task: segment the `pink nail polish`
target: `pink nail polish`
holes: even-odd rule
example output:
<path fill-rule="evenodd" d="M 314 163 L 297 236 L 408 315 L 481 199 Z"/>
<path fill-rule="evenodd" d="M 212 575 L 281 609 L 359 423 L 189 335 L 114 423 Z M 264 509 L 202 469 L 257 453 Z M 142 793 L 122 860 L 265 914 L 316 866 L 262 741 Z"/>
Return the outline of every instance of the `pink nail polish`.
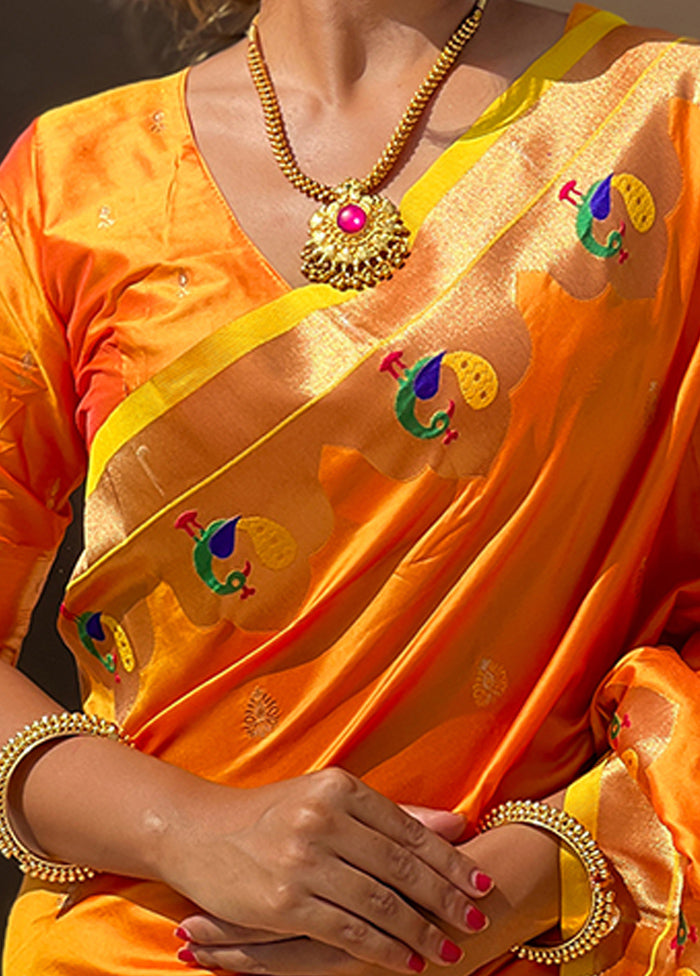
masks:
<path fill-rule="evenodd" d="M 413 953 L 410 958 L 408 964 L 410 969 L 417 973 L 421 973 L 426 968 L 426 964 L 424 959 L 419 955 L 417 953 Z"/>
<path fill-rule="evenodd" d="M 486 916 L 477 908 L 473 906 L 470 906 L 466 914 L 465 921 L 467 926 L 473 931 L 478 932 L 485 928 L 488 922 Z"/>
<path fill-rule="evenodd" d="M 178 960 L 185 963 L 196 963 L 196 959 L 193 953 L 188 948 L 182 948 L 178 951 L 177 956 Z"/>
<path fill-rule="evenodd" d="M 183 941 L 188 942 L 192 940 L 190 934 L 184 927 L 180 926 L 174 932 L 175 937 Z"/>
<path fill-rule="evenodd" d="M 493 887 L 494 883 L 492 878 L 484 872 L 476 869 L 472 872 L 471 881 L 476 890 L 484 894 L 490 891 Z"/>
<path fill-rule="evenodd" d="M 449 963 L 454 963 L 460 960 L 463 956 L 463 952 L 456 944 L 449 940 L 445 939 L 441 946 L 439 954 L 442 960 Z"/>

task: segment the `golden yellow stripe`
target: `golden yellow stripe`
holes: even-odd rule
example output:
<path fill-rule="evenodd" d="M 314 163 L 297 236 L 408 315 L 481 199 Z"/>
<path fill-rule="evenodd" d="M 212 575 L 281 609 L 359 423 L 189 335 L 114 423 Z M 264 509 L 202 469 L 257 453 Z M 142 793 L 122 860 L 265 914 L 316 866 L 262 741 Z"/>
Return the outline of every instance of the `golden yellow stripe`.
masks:
<path fill-rule="evenodd" d="M 194 346 L 129 395 L 110 415 L 97 432 L 91 446 L 86 488 L 88 496 L 95 489 L 110 458 L 130 440 L 189 394 L 234 362 L 261 345 L 293 329 L 301 320 L 314 311 L 339 305 L 354 297 L 354 292 L 339 292 L 326 285 L 311 285 L 292 291 L 221 328 Z M 414 237 L 430 211 L 455 184 L 499 138 L 507 124 L 529 109 L 549 86 L 564 75 L 591 47 L 611 30 L 624 22 L 620 17 L 603 12 L 597 12 L 568 32 L 530 67 L 480 118 L 471 129 L 440 157 L 406 194 L 401 203 L 402 213 Z"/>
<path fill-rule="evenodd" d="M 91 447 L 86 489 L 88 495 L 94 490 L 110 458 L 133 437 L 196 389 L 250 351 L 292 329 L 299 321 L 318 308 L 337 306 L 353 294 L 338 292 L 325 285 L 316 285 L 294 290 L 221 328 L 195 345 L 131 393 L 111 414 L 97 432 Z"/>
<path fill-rule="evenodd" d="M 671 884 L 666 909 L 666 925 L 654 943 L 648 966 L 644 976 L 653 976 L 659 951 L 677 924 L 677 918 L 680 907 L 681 894 L 683 882 L 683 873 L 681 869 L 681 859 L 679 853 L 674 850 L 674 861 Z"/>
<path fill-rule="evenodd" d="M 580 930 L 587 917 L 590 903 L 590 888 L 587 877 L 578 859 L 564 844 L 560 847 L 560 873 L 561 929 L 563 938 L 568 939 Z M 601 762 L 585 775 L 572 783 L 566 791 L 564 809 L 586 827 L 595 839 L 598 829 L 598 811 L 604 762 Z M 561 972 L 567 976 L 574 976 L 583 970 L 577 960 L 575 963 L 562 965 Z"/>
<path fill-rule="evenodd" d="M 462 175 L 475 165 L 500 137 L 506 127 L 530 109 L 549 88 L 567 74 L 580 59 L 611 30 L 626 23 L 624 19 L 603 11 L 593 14 L 564 35 L 554 46 L 547 51 L 489 107 L 467 132 L 443 153 L 424 176 L 408 190 L 401 203 L 401 212 L 414 237 L 428 214 Z"/>
<path fill-rule="evenodd" d="M 561 925 L 563 938 L 568 938 L 579 930 L 588 913 L 590 898 L 587 880 L 576 859 L 563 845 L 560 854 L 561 908 Z M 564 809 L 586 826 L 593 836 L 597 837 L 598 823 L 598 811 L 602 776 L 606 763 L 605 759 L 567 788 Z M 674 849 L 672 871 L 665 913 L 665 925 L 655 940 L 644 976 L 653 976 L 659 951 L 671 934 L 677 922 L 683 879 L 680 855 Z M 572 961 L 560 967 L 562 976 L 576 976 L 590 972 L 590 961 L 584 958 Z"/>

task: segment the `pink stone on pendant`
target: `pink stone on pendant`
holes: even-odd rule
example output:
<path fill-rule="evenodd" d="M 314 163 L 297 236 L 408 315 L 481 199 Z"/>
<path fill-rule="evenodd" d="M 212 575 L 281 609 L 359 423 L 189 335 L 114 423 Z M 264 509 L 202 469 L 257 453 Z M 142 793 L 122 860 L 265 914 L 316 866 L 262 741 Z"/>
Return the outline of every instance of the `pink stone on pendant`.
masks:
<path fill-rule="evenodd" d="M 365 227 L 367 220 L 367 214 L 360 206 L 351 203 L 343 207 L 338 214 L 337 221 L 338 226 L 344 233 L 353 234 L 360 232 Z"/>

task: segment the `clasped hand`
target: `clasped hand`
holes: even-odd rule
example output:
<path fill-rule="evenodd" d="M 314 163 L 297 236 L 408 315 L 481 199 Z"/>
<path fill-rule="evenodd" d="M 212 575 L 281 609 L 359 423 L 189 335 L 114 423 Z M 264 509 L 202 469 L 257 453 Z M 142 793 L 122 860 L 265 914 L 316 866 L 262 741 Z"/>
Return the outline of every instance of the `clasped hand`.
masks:
<path fill-rule="evenodd" d="M 427 962 L 445 966 L 462 960 L 463 950 L 456 944 L 485 931 L 490 923 L 473 901 L 495 894 L 489 873 L 477 862 L 480 844 L 492 862 L 494 841 L 486 834 L 457 849 L 453 844 L 463 830 L 463 818 L 445 811 L 413 810 L 413 816 L 343 770 L 330 769 L 246 792 L 243 808 L 237 807 L 234 829 L 222 829 L 220 815 L 207 816 L 208 837 L 196 870 L 173 884 L 204 911 L 183 920 L 177 934 L 188 943 L 179 952 L 180 959 L 214 969 L 299 976 L 336 973 L 359 974 L 374 966 L 398 972 L 422 972 Z M 554 919 L 539 918 L 555 911 L 553 905 L 545 910 L 518 914 L 516 924 L 505 925 L 490 949 L 481 948 L 468 970 L 503 953 L 517 938 L 528 938 L 549 927 Z"/>

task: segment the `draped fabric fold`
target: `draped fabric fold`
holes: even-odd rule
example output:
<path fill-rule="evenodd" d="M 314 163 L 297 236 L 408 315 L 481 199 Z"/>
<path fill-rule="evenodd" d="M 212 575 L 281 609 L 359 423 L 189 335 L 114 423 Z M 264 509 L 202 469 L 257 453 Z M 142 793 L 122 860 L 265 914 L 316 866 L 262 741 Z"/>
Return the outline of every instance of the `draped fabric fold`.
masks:
<path fill-rule="evenodd" d="M 602 743 L 607 738 L 610 751 L 601 764 L 569 788 L 565 807 L 592 830 L 618 872 L 618 898 L 622 916 L 614 935 L 587 960 L 580 960 L 563 967 L 566 976 L 602 971 L 633 976 L 650 972 L 678 972 L 689 976 L 700 964 L 698 937 L 699 826 L 695 786 L 700 760 L 697 731 L 700 718 L 700 676 L 672 647 L 639 648 L 626 656 L 606 678 L 595 701 L 594 728 Z M 580 887 L 575 863 L 568 861 L 563 869 L 565 914 L 574 929 L 586 911 L 586 892 Z"/>

